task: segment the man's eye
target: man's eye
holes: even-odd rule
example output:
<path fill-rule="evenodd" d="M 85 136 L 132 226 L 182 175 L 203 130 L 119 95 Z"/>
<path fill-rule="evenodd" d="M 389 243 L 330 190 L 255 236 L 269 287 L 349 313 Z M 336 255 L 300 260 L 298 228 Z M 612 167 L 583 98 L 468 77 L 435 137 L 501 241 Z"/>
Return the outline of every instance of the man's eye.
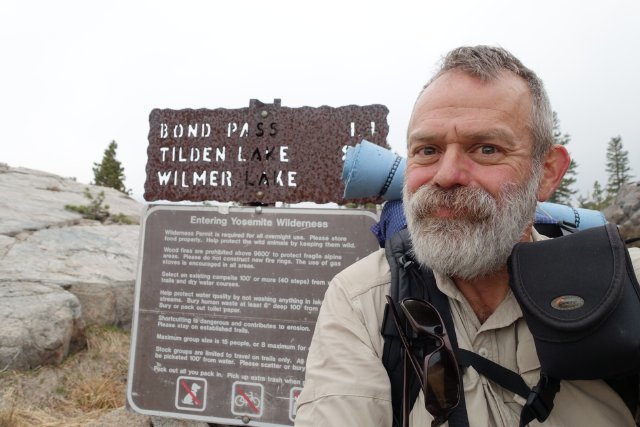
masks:
<path fill-rule="evenodd" d="M 488 155 L 496 153 L 496 148 L 492 146 L 488 146 L 486 145 L 481 147 L 480 148 L 480 152 L 485 155 Z"/>
<path fill-rule="evenodd" d="M 430 156 L 436 154 L 436 150 L 434 147 L 428 146 L 427 147 L 423 147 L 420 154 L 427 156 Z"/>

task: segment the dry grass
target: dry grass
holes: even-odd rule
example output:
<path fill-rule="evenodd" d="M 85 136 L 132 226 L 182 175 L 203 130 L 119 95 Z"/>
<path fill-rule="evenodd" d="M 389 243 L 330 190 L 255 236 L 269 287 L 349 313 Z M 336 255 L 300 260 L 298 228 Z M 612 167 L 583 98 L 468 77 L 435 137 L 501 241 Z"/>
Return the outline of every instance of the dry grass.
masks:
<path fill-rule="evenodd" d="M 34 426 L 59 427 L 82 426 L 108 412 L 125 404 L 126 382 L 129 353 L 130 337 L 128 333 L 114 328 L 100 328 L 92 327 L 87 330 L 88 348 L 67 358 L 60 366 L 45 366 L 29 372 L 7 371 L 0 374 L 0 427 L 19 427 Z"/>

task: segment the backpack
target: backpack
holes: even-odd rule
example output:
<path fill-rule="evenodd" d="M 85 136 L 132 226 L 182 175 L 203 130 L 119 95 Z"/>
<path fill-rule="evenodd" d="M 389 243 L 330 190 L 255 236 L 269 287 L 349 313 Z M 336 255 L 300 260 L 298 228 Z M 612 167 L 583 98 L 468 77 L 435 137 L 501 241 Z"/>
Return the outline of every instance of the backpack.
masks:
<path fill-rule="evenodd" d="M 639 403 L 640 366 L 640 323 L 629 336 L 638 336 L 638 342 L 632 341 L 629 345 L 613 344 L 627 350 L 629 362 L 624 362 L 621 371 L 609 372 L 605 368 L 594 377 L 582 377 L 583 373 L 564 375 L 568 366 L 550 366 L 548 360 L 558 360 L 574 362 L 575 357 L 565 357 L 563 342 L 558 345 L 558 337 L 545 338 L 545 334 L 558 334 L 561 338 L 565 332 L 554 329 L 557 325 L 539 321 L 540 313 L 535 313 L 537 305 L 523 300 L 547 297 L 530 289 L 531 296 L 524 285 L 530 278 L 524 275 L 517 284 L 510 283 L 534 338 L 541 365 L 541 375 L 539 383 L 531 389 L 518 374 L 472 352 L 458 348 L 448 299 L 436 286 L 435 278 L 430 270 L 421 268 L 411 256 L 411 244 L 407 230 L 403 229 L 386 241 L 385 250 L 391 273 L 390 297 L 397 303 L 409 297 L 424 299 L 434 305 L 441 315 L 459 365 L 462 369 L 471 366 L 482 375 L 526 399 L 521 416 L 520 425 L 524 426 L 534 419 L 544 422 L 553 408 L 553 400 L 560 387 L 560 379 L 605 379 L 614 391 L 618 393 L 636 419 L 636 424 L 640 426 L 636 415 Z M 622 242 L 614 224 L 578 233 L 581 239 L 563 240 L 571 244 L 591 248 L 595 242 L 599 245 L 617 245 L 619 255 L 615 256 L 618 270 L 626 267 L 626 274 L 623 281 L 609 280 L 627 293 L 617 298 L 633 302 L 622 314 L 615 303 L 607 304 L 616 315 L 600 311 L 595 322 L 607 324 L 606 320 L 635 313 L 640 317 L 640 297 L 637 283 L 627 255 L 625 260 L 626 246 L 622 252 L 615 238 Z M 403 349 L 393 321 L 388 319 L 389 306 L 385 310 L 381 331 L 385 341 L 382 361 L 390 377 L 393 412 L 393 427 L 403 426 Z M 469 425 L 463 391 L 461 401 L 448 420 L 450 427 L 465 427 Z M 527 254 L 528 244 L 517 244 L 513 252 L 523 256 L 511 257 L 509 261 L 510 277 L 515 273 L 511 269 L 531 261 Z M 612 349 L 599 337 L 598 343 L 588 337 L 572 337 L 581 345 L 587 345 L 591 352 L 602 353 L 599 348 Z M 416 400 L 420 390 L 418 379 L 411 369 L 408 383 L 409 397 L 409 412 Z M 432 351 L 429 342 L 412 342 L 418 358 Z M 567 249 L 566 245 L 559 249 L 561 256 L 554 252 L 548 256 L 564 259 Z M 578 254 L 576 262 L 580 262 L 583 255 Z M 575 350 L 584 352 L 584 346 Z M 564 233 L 556 229 L 556 235 Z M 403 314 L 398 310 L 403 322 Z M 606 295 L 613 294 L 606 290 Z M 549 368 L 553 375 L 548 375 Z"/>

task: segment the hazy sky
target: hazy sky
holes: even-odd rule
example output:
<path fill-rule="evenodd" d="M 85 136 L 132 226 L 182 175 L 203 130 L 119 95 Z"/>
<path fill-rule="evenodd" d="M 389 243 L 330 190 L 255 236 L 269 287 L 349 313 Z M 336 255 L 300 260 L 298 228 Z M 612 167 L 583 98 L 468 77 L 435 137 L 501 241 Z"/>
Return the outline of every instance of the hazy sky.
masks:
<path fill-rule="evenodd" d="M 410 110 L 419 90 L 445 52 L 458 45 L 492 44 L 509 49 L 544 80 L 563 132 L 572 135 L 569 150 L 578 163 L 578 189 L 585 195 L 596 179 L 606 184 L 605 159 L 607 141 L 620 134 L 636 178 L 640 177 L 640 82 L 640 1 L 618 1 L 332 1 L 134 1 L 3 1 L 0 7 L 0 88 L 1 162 L 51 172 L 88 183 L 93 179 L 92 164 L 100 160 L 110 140 L 118 141 L 118 157 L 125 167 L 126 183 L 138 200 L 142 200 L 145 171 L 149 112 L 154 108 L 247 108 L 252 97 L 267 103 L 281 97 L 283 107 L 385 104 L 389 109 L 389 144 L 404 156 L 405 133 Z"/>

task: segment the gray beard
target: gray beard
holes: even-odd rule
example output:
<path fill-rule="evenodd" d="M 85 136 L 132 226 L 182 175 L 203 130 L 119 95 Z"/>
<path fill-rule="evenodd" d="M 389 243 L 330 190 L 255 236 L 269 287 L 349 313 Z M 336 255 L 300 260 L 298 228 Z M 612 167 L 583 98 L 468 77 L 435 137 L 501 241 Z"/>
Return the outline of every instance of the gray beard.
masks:
<path fill-rule="evenodd" d="M 468 280 L 489 275 L 504 268 L 514 245 L 521 239 L 526 229 L 533 221 L 536 204 L 540 172 L 534 174 L 524 185 L 509 183 L 503 185 L 497 200 L 482 188 L 476 187 L 456 187 L 447 191 L 430 185 L 423 185 L 413 194 L 409 194 L 405 186 L 403 190 L 403 202 L 408 229 L 412 240 L 414 257 L 422 265 L 449 276 Z M 441 206 L 452 211 L 452 218 L 440 218 L 433 215 Z"/>

